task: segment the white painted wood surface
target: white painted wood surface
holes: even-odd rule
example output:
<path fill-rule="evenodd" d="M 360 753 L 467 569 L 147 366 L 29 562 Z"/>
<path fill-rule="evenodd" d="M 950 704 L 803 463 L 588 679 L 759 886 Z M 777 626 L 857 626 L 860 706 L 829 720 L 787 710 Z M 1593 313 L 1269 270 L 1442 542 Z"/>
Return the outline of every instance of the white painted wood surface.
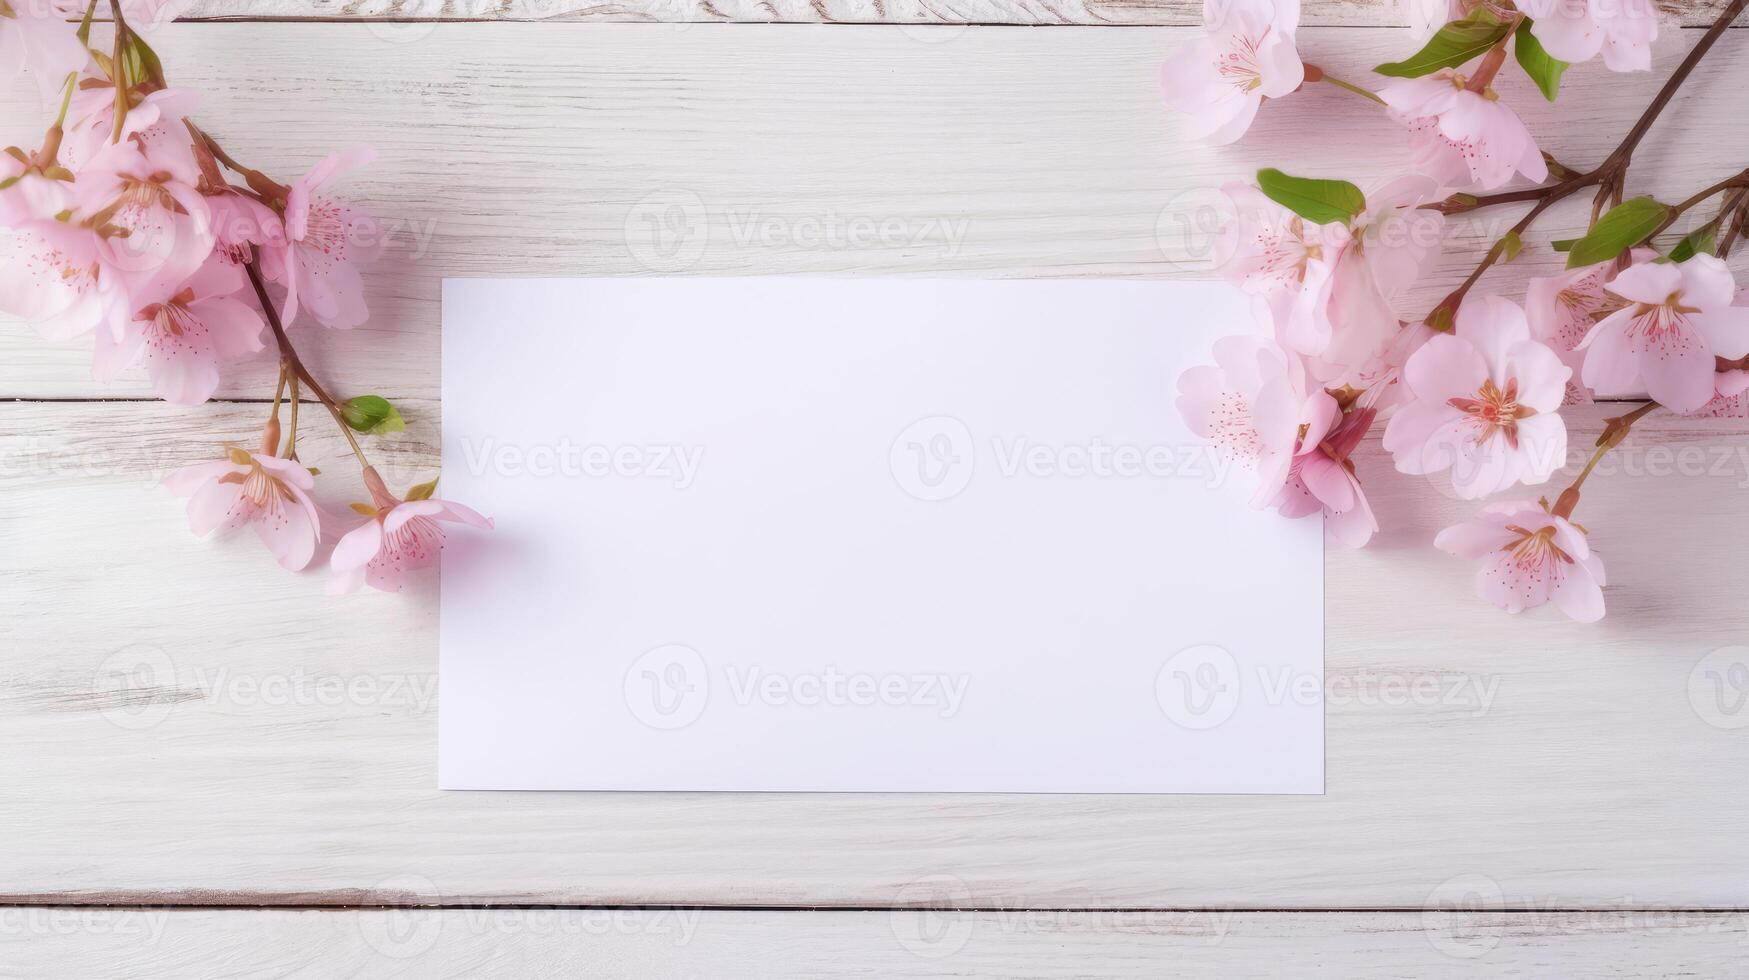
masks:
<path fill-rule="evenodd" d="M 282 574 L 251 542 L 196 542 L 155 482 L 164 470 L 248 437 L 263 407 L 222 401 L 191 412 L 151 402 L 143 379 L 93 384 L 82 344 L 50 344 L 0 323 L 0 902 L 235 906 L 238 910 L 167 913 L 169 941 L 142 952 L 95 927 L 65 933 L 8 916 L 49 910 L 0 907 L 0 967 L 21 975 L 554 972 L 606 963 L 608 972 L 638 975 L 1273 973 L 1290 957 L 1306 970 L 1344 975 L 1451 973 L 1478 963 L 1522 972 L 1739 974 L 1748 947 L 1738 918 L 1682 911 L 1749 905 L 1749 708 L 1717 700 L 1709 672 L 1749 669 L 1749 618 L 1742 606 L 1749 421 L 1652 418 L 1593 484 L 1582 514 L 1611 570 L 1611 616 L 1596 628 L 1485 608 L 1469 591 L 1470 569 L 1427 549 L 1427 539 L 1468 508 L 1417 481 L 1374 479 L 1384 532 L 1371 550 L 1331 552 L 1328 595 L 1329 794 L 1323 798 L 443 794 L 435 790 L 435 595 L 322 597 L 320 577 Z M 344 394 L 375 390 L 399 399 L 411 430 L 379 446 L 396 484 L 427 478 L 436 466 L 437 282 L 443 275 L 876 274 L 973 276 L 1205 276 L 1200 238 L 1186 235 L 1221 183 L 1263 165 L 1386 177 L 1407 159 L 1395 130 L 1365 103 L 1325 89 L 1266 108 L 1253 139 L 1219 152 L 1178 143 L 1153 77 L 1163 55 L 1194 29 L 715 28 L 689 24 L 186 24 L 166 28 L 158 45 L 174 77 L 209 93 L 202 118 L 239 156 L 294 174 L 330 148 L 360 142 L 376 145 L 381 162 L 353 185 L 398 237 L 373 283 L 374 322 L 349 334 L 309 335 L 309 356 Z M 1093 909 L 1397 909 L 1409 912 L 1241 913 L 1214 948 L 1186 945 L 1183 923 L 1046 913 L 1048 926 L 1013 934 L 981 912 L 965 950 L 944 963 L 898 944 L 887 913 L 709 912 L 696 943 L 656 949 L 640 935 L 579 942 L 428 913 L 252 912 L 259 906 L 459 905 L 468 903 Z M 1738 94 L 1749 86 L 1749 59 L 1727 38 L 1637 158 L 1632 191 L 1682 194 L 1749 163 Z M 1568 74 L 1568 97 L 1551 109 L 1515 80 L 1506 87 L 1553 149 L 1573 163 L 1599 160 L 1656 87 L 1657 77 L 1609 75 L 1590 64 Z M 1305 54 L 1334 71 L 1357 76 L 1408 45 L 1375 3 L 1308 4 Z M 450 17 L 466 8 L 212 0 L 196 14 L 216 16 Z M 1187 4 L 1025 7 L 1037 20 L 1134 16 L 1182 23 Z M 27 142 L 40 124 L 38 96 L 20 85 L 0 92 L 0 139 Z M 705 247 L 672 257 L 653 247 L 642 219 L 678 209 Z M 857 219 L 898 220 L 906 231 L 888 241 L 849 246 L 824 234 Z M 404 960 L 379 955 L 369 936 L 439 929 L 429 950 Z M 312 417 L 305 454 L 344 481 L 345 459 Z M 224 395 L 268 395 L 269 365 L 234 372 Z M 1503 228 L 1492 216 L 1454 230 L 1454 253 L 1488 242 Z M 1559 263 L 1535 247 L 1495 279 L 1504 285 Z M 645 17 L 645 7 L 549 8 L 557 18 Z M 1419 293 L 1429 302 L 1466 271 L 1454 254 Z M 668 17 L 767 18 L 713 1 Z M 932 4 L 918 19 L 1003 20 L 1001 15 Z M 1563 237 L 1583 224 L 1582 208 L 1555 211 L 1541 227 Z M 1569 417 L 1582 447 L 1607 408 L 1576 409 Z M 1423 919 L 1422 908 L 1504 909 L 1466 919 Z M 1659 49 L 1666 71 L 1693 32 L 1672 32 Z M 1363 454 L 1362 472 L 1385 473 L 1376 441 Z M 904 20 L 907 7 L 876 6 L 876 18 Z"/>
<path fill-rule="evenodd" d="M 1461 881 L 1481 880 L 1482 901 L 1503 908 L 1741 907 L 1749 871 L 1747 730 L 1709 700 L 1703 657 L 1745 641 L 1738 556 L 1749 461 L 1749 421 L 1647 419 L 1618 464 L 1596 478 L 1582 513 L 1610 567 L 1612 613 L 1601 626 L 1574 625 L 1549 612 L 1510 619 L 1471 595 L 1472 568 L 1426 547 L 1433 532 L 1471 509 L 1419 481 L 1374 480 L 1383 535 L 1369 551 L 1331 550 L 1328 580 L 1328 794 L 1324 798 L 445 793 L 435 790 L 435 595 L 429 584 L 402 596 L 323 597 L 320 576 L 282 574 L 251 539 L 199 542 L 181 527 L 181 504 L 153 486 L 162 469 L 214 454 L 216 437 L 245 435 L 264 416 L 264 405 L 211 405 L 193 413 L 156 403 L 0 404 L 0 608 L 7 608 L 0 822 L 9 832 L 2 899 L 244 904 L 497 903 L 1033 907 L 1421 908 Z M 409 400 L 410 433 L 383 441 L 387 477 L 399 486 L 431 474 L 435 404 Z M 321 426 L 310 426 L 305 458 L 347 482 L 344 448 Z M 1573 411 L 1576 431 L 1597 431 L 1602 409 Z M 1371 475 L 1388 465 L 1373 443 L 1360 464 Z"/>
<path fill-rule="evenodd" d="M 301 19 L 566 20 L 604 22 L 906 24 L 982 24 L 1124 26 L 1178 26 L 1202 24 L 1201 0 L 614 0 L 608 3 L 597 0 L 195 0 L 183 14 L 188 19 L 282 18 Z M 1301 24 L 1311 26 L 1395 27 L 1409 23 L 1408 0 L 1303 0 Z M 1710 24 L 1725 0 L 1654 0 L 1672 24 Z"/>
<path fill-rule="evenodd" d="M 1294 977 L 1366 978 L 1496 976 L 1740 976 L 1749 919 L 1741 914 L 1670 911 L 1505 915 L 1497 913 L 1345 913 L 984 911 L 980 912 L 612 910 L 201 911 L 81 909 L 0 909 L 0 976 L 412 978 L 540 977 L 903 978 L 1037 978 Z"/>

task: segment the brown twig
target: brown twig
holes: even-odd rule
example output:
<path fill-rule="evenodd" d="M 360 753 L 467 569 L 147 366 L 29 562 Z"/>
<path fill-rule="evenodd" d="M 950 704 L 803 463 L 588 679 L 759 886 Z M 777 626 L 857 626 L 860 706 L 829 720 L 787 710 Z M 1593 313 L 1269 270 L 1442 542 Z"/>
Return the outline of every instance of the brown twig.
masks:
<path fill-rule="evenodd" d="M 1588 186 L 1603 185 L 1599 200 L 1620 196 L 1624 176 L 1634 152 L 1662 111 L 1712 47 L 1749 4 L 1749 0 L 1732 0 L 1676 69 L 1609 157 L 1591 171 L 1542 187 L 1481 197 L 1470 197 L 1468 201 L 1442 202 L 1441 210 L 1446 214 L 1459 213 L 1494 204 L 1528 201 L 1536 202 L 1530 211 L 1512 229 L 1511 234 L 1496 242 L 1473 272 L 1429 313 L 1426 322 L 1437 330 L 1449 326 L 1449 315 L 1455 311 L 1467 293 L 1490 267 L 1497 263 L 1505 251 L 1508 238 L 1522 235 L 1539 216 L 1555 203 Z"/>
<path fill-rule="evenodd" d="M 1740 237 L 1745 228 L 1745 224 L 1749 219 L 1749 190 L 1740 195 L 1736 205 L 1735 213 L 1724 235 L 1720 238 L 1716 252 L 1717 256 L 1722 259 L 1727 258 L 1734 244 Z M 1720 216 L 1721 220 L 1726 212 L 1722 211 Z"/>
<path fill-rule="evenodd" d="M 244 267 L 260 305 L 277 342 L 282 358 L 294 378 L 306 385 L 333 417 L 362 468 L 370 470 L 370 464 L 345 420 L 342 407 L 322 386 L 302 362 L 285 331 L 277 310 L 270 298 L 259 270 L 260 255 L 258 247 L 251 246 L 251 259 Z"/>
<path fill-rule="evenodd" d="M 1608 419 L 1604 431 L 1597 439 L 1595 451 L 1572 483 L 1559 497 L 1553 513 L 1561 518 L 1569 518 L 1579 501 L 1581 488 L 1603 457 L 1612 449 L 1623 441 L 1634 424 L 1660 406 L 1658 402 L 1648 402 L 1625 415 Z"/>

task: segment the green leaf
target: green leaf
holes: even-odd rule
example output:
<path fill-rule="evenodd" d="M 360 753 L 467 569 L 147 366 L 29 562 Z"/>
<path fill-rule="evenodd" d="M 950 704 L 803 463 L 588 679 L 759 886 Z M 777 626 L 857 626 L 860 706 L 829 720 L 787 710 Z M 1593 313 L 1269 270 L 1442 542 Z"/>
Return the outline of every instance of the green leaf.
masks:
<path fill-rule="evenodd" d="M 347 400 L 342 406 L 342 415 L 347 425 L 356 431 L 374 435 L 404 431 L 405 427 L 404 421 L 393 405 L 381 397 L 374 395 L 363 395 Z"/>
<path fill-rule="evenodd" d="M 1509 25 L 1496 16 L 1487 7 L 1479 7 L 1466 18 L 1447 24 L 1436 33 L 1419 52 L 1403 61 L 1378 65 L 1373 71 L 1386 76 L 1411 78 L 1424 76 L 1444 68 L 1455 68 L 1485 53 L 1508 35 Z"/>
<path fill-rule="evenodd" d="M 1515 231 L 1509 231 L 1502 241 L 1504 246 L 1502 254 L 1503 261 L 1509 263 L 1518 257 L 1524 245 L 1521 236 Z"/>
<path fill-rule="evenodd" d="M 1670 217 L 1671 209 L 1649 197 L 1638 197 L 1626 201 L 1606 213 L 1589 233 L 1574 243 L 1568 253 L 1567 268 L 1572 269 L 1613 259 L 1648 238 Z"/>
<path fill-rule="evenodd" d="M 1551 241 L 1551 246 L 1552 250 L 1563 253 L 1568 252 L 1579 239 L 1563 239 Z"/>
<path fill-rule="evenodd" d="M 416 485 L 409 489 L 404 499 L 408 501 L 419 501 L 431 498 L 435 491 L 438 481 L 434 479 L 428 482 Z"/>
<path fill-rule="evenodd" d="M 1710 223 L 1684 237 L 1670 251 L 1668 257 L 1670 261 L 1680 263 L 1698 254 L 1716 254 L 1716 226 Z"/>
<path fill-rule="evenodd" d="M 1314 179 L 1294 177 L 1272 168 L 1258 171 L 1259 187 L 1267 197 L 1304 218 L 1318 224 L 1346 224 L 1365 209 L 1365 196 L 1357 186 L 1347 181 Z"/>
<path fill-rule="evenodd" d="M 1570 64 L 1554 58 L 1548 54 L 1531 30 L 1531 20 L 1525 19 L 1515 33 L 1514 50 L 1516 59 L 1523 70 L 1536 84 L 1547 100 L 1552 102 L 1556 100 L 1562 76 Z"/>

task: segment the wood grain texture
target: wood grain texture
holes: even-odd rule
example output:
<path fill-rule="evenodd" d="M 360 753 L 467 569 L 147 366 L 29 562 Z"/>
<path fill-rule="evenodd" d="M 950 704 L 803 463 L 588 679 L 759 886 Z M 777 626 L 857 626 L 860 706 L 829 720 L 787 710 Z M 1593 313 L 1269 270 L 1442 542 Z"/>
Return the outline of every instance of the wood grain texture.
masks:
<path fill-rule="evenodd" d="M 277 19 L 488 20 L 547 20 L 611 22 L 740 23 L 1082 25 L 1095 26 L 1181 26 L 1202 24 L 1202 0 L 619 0 L 613 3 L 596 0 L 196 0 L 183 16 L 194 19 L 273 18 Z M 1409 23 L 1406 0 L 1304 0 L 1301 24 L 1321 26 L 1396 27 Z M 1725 0 L 1656 0 L 1669 26 L 1710 24 Z"/>
<path fill-rule="evenodd" d="M 1327 600 L 1328 794 L 1325 798 L 447 793 L 435 790 L 436 593 L 429 579 L 404 594 L 324 598 L 320 576 L 282 573 L 250 538 L 199 542 L 181 528 L 180 503 L 153 486 L 164 469 L 216 454 L 216 438 L 250 439 L 266 408 L 222 403 L 187 412 L 156 403 L 0 404 L 0 742 L 0 825 L 8 829 L 2 900 L 138 904 L 327 905 L 512 903 L 1004 908 L 1740 908 L 1748 901 L 1749 843 L 1740 818 L 1749 800 L 1749 709 L 1715 683 L 1749 660 L 1741 602 L 1742 500 L 1749 477 L 1749 421 L 1649 418 L 1592 484 L 1580 514 L 1609 565 L 1611 614 L 1600 626 L 1570 624 L 1549 610 L 1510 618 L 1471 595 L 1472 568 L 1427 548 L 1432 532 L 1473 509 L 1419 480 L 1375 479 L 1375 504 L 1385 531 L 1367 552 L 1330 551 Z M 435 465 L 435 404 L 406 401 L 410 430 L 377 446 L 393 486 L 428 478 Z M 336 437 L 314 424 L 302 443 L 338 512 L 355 487 Z M 1571 411 L 1576 447 L 1601 428 L 1603 407 Z M 1375 442 L 1359 458 L 1363 476 L 1388 468 Z"/>
<path fill-rule="evenodd" d="M 381 160 L 346 188 L 387 222 L 388 256 L 371 279 L 372 323 L 349 333 L 311 331 L 304 342 L 314 367 L 341 392 L 436 398 L 438 387 L 438 281 L 445 275 L 778 274 L 1203 277 L 1219 185 L 1271 164 L 1313 175 L 1389 178 L 1409 165 L 1403 133 L 1368 102 L 1323 86 L 1266 107 L 1248 140 L 1227 149 L 1183 144 L 1156 92 L 1159 61 L 1197 30 L 813 29 L 712 30 L 681 25 L 491 24 L 187 24 L 168 27 L 158 45 L 175 79 L 208 93 L 200 120 L 242 158 L 289 178 L 338 146 L 373 144 Z M 1733 36 L 1709 59 L 1639 153 L 1629 190 L 1681 197 L 1749 163 L 1737 114 L 1749 67 Z M 1569 71 L 1562 103 L 1551 107 L 1515 72 L 1501 86 L 1559 157 L 1578 165 L 1603 159 L 1693 38 L 1669 31 L 1653 74 L 1613 75 L 1594 62 Z M 49 343 L 12 324 L 0 323 L 0 398 L 148 397 L 142 375 L 101 386 L 89 378 L 89 340 Z M 1452 223 L 1440 265 L 1404 307 L 1414 316 L 1457 282 L 1515 215 L 1511 208 Z M 1314 28 L 1303 33 L 1305 55 L 1351 77 L 1405 49 L 1398 32 Z M 1573 200 L 1540 223 L 1523 258 L 1489 278 L 1505 287 L 1560 263 L 1541 243 L 1580 232 L 1589 202 Z M 0 140 L 30 143 L 46 116 L 36 91 L 20 82 L 0 97 Z M 265 355 L 231 373 L 224 397 L 267 397 L 274 363 Z"/>
<path fill-rule="evenodd" d="M 1737 913 L 1501 913 L 963 912 L 745 912 L 685 910 L 124 911 L 104 909 L 0 908 L 0 975 L 46 980 L 112 976 L 185 978 L 189 980 L 267 976 L 448 978 L 562 976 L 774 978 L 1054 978 L 1279 977 L 1286 962 L 1299 977 L 1374 978 L 1498 975 L 1615 977 L 1740 975 L 1749 919 Z"/>

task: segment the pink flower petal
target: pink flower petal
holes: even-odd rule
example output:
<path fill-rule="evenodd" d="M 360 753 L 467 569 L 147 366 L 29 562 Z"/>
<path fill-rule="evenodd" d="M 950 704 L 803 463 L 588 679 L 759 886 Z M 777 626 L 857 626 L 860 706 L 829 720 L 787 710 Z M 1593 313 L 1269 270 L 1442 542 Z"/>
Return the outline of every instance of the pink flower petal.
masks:
<path fill-rule="evenodd" d="M 336 545 L 330 560 L 330 566 L 336 573 L 363 569 L 380 551 L 383 537 L 381 524 L 372 517 L 342 537 Z"/>

